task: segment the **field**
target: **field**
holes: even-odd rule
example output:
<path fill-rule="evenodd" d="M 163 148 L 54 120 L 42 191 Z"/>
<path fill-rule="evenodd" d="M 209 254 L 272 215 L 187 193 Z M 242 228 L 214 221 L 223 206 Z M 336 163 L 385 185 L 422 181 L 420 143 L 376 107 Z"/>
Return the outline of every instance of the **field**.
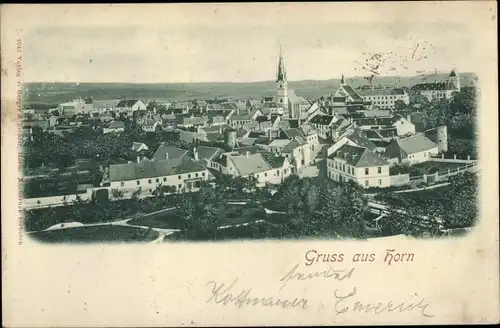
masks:
<path fill-rule="evenodd" d="M 24 104 L 53 105 L 80 97 L 86 97 L 91 96 L 96 100 L 132 99 L 137 98 L 145 100 L 178 100 L 201 99 L 211 99 L 215 97 L 252 98 L 258 98 L 275 94 L 275 84 L 272 80 L 263 82 L 241 83 L 220 82 L 206 83 L 174 83 L 152 84 L 114 83 L 27 83 L 23 84 L 24 91 L 23 100 Z M 321 96 L 332 94 L 340 85 L 340 79 L 324 80 L 289 81 L 289 88 L 295 90 L 298 95 L 310 99 L 316 99 Z M 412 77 L 382 77 L 376 78 L 375 84 L 390 85 L 410 86 L 423 81 L 424 77 L 420 76 Z M 462 86 L 470 86 L 475 78 L 473 73 L 461 73 L 461 80 Z M 348 78 L 348 83 L 354 87 L 366 85 L 368 81 L 363 77 Z M 435 79 L 444 78 L 445 75 L 433 78 Z"/>
<path fill-rule="evenodd" d="M 254 208 L 243 205 L 229 205 L 226 209 L 225 216 L 219 218 L 219 223 L 221 226 L 228 225 L 235 225 L 263 219 L 266 215 L 264 210 L 258 208 Z M 167 229 L 183 229 L 183 221 L 175 209 L 163 212 L 146 216 L 142 218 L 130 220 L 127 224 Z"/>
<path fill-rule="evenodd" d="M 92 226 L 88 227 L 74 228 L 37 232 L 29 235 L 34 239 L 41 242 L 52 243 L 59 243 L 63 242 L 74 243 L 105 242 L 128 242 L 133 241 L 142 242 L 151 241 L 157 238 L 159 234 L 153 230 L 148 232 L 144 229 L 122 226 Z"/>

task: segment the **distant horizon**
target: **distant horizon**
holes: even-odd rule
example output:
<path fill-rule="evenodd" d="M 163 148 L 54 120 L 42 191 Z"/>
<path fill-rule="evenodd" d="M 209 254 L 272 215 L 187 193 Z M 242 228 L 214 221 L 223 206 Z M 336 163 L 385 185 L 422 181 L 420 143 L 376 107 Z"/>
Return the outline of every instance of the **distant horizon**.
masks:
<path fill-rule="evenodd" d="M 115 81 L 70 81 L 66 82 L 60 81 L 26 81 L 22 84 L 75 84 L 136 84 L 215 84 L 241 84 L 264 83 L 275 83 L 275 80 L 269 80 L 247 81 L 202 81 L 180 82 L 137 82 Z M 399 78 L 406 78 L 427 77 L 435 75 L 442 75 L 449 74 L 452 70 L 446 71 L 442 70 L 435 73 L 404 75 L 391 75 L 375 76 L 374 80 L 380 79 Z M 313 81 L 324 82 L 334 80 L 341 80 L 341 77 L 335 78 L 319 79 L 312 79 L 288 80 L 288 83 L 307 82 Z M 345 80 L 354 79 L 367 79 L 368 75 L 360 75 L 356 76 L 344 76 Z M 470 71 L 463 72 L 455 70 L 458 75 L 469 74 L 475 74 L 474 72 Z"/>

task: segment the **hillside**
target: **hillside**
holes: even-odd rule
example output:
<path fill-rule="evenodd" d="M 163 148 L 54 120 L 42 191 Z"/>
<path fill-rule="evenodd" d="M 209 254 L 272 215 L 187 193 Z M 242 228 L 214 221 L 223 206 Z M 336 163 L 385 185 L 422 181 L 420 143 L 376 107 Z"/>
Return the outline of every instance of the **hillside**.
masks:
<path fill-rule="evenodd" d="M 126 83 L 28 83 L 24 84 L 24 103 L 56 104 L 74 99 L 78 97 L 86 97 L 91 96 L 96 100 L 121 99 L 125 98 L 132 99 L 137 98 L 147 100 L 159 99 L 168 100 L 209 99 L 216 97 L 249 98 L 258 98 L 274 94 L 275 86 L 274 81 L 262 81 L 264 82 L 240 83 L 223 82 L 189 83 L 142 84 Z M 295 90 L 297 94 L 309 99 L 315 99 L 323 95 L 330 94 L 340 86 L 340 79 L 331 79 L 329 80 L 315 80 L 289 81 L 289 88 Z M 410 87 L 415 84 L 426 81 L 442 80 L 446 78 L 447 74 L 440 74 L 432 76 L 397 77 L 379 77 L 374 80 L 374 85 L 396 85 Z M 462 86 L 471 86 L 476 77 L 473 73 L 460 73 Z M 354 77 L 345 79 L 351 86 L 356 87 L 369 84 L 364 77 Z"/>

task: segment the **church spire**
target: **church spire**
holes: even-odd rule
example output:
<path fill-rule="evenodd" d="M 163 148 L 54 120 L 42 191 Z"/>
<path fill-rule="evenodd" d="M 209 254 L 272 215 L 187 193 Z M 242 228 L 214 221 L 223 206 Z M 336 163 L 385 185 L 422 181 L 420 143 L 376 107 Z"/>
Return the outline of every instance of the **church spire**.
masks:
<path fill-rule="evenodd" d="M 344 79 L 344 75 L 342 74 L 340 82 L 341 85 L 344 85 L 345 83 Z"/>
<path fill-rule="evenodd" d="M 282 54 L 282 49 L 280 45 L 279 59 L 278 68 L 277 78 L 277 82 L 282 81 L 286 81 L 286 74 L 284 66 Z"/>

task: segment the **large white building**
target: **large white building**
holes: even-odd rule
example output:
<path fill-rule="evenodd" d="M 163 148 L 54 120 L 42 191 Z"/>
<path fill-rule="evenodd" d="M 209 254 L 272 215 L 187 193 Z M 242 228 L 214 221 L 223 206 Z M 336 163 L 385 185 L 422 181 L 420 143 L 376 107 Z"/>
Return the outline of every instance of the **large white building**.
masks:
<path fill-rule="evenodd" d="M 348 144 L 344 144 L 327 157 L 327 172 L 329 178 L 335 181 L 344 182 L 353 181 L 365 188 L 372 187 L 386 187 L 390 186 L 390 175 L 389 170 L 390 164 L 373 152 L 366 148 L 354 146 Z"/>
<path fill-rule="evenodd" d="M 184 161 L 180 159 L 168 159 L 164 160 L 153 160 L 155 161 L 146 160 L 136 163 L 120 164 L 110 165 L 109 172 L 110 188 L 125 192 L 133 192 L 140 189 L 145 192 L 153 192 L 156 188 L 169 186 L 175 192 L 193 191 L 199 189 L 201 181 L 208 180 L 208 173 L 205 162 L 201 161 Z"/>
<path fill-rule="evenodd" d="M 59 112 L 60 115 L 64 116 L 69 117 L 80 114 L 88 114 L 93 112 L 93 102 L 92 98 L 88 98 L 82 99 L 81 98 L 68 102 L 59 104 L 55 110 Z"/>
<path fill-rule="evenodd" d="M 426 97 L 430 101 L 438 101 L 444 99 L 451 99 L 455 91 L 456 92 L 460 92 L 461 88 L 460 83 L 460 77 L 453 70 L 445 81 L 437 82 L 420 83 L 413 86 L 412 90 Z"/>
<path fill-rule="evenodd" d="M 393 109 L 397 101 L 401 101 L 407 106 L 410 102 L 410 98 L 408 93 L 405 89 L 401 88 L 371 88 L 369 89 L 357 89 L 356 91 L 358 95 L 362 98 L 365 103 L 369 103 L 381 109 Z"/>

